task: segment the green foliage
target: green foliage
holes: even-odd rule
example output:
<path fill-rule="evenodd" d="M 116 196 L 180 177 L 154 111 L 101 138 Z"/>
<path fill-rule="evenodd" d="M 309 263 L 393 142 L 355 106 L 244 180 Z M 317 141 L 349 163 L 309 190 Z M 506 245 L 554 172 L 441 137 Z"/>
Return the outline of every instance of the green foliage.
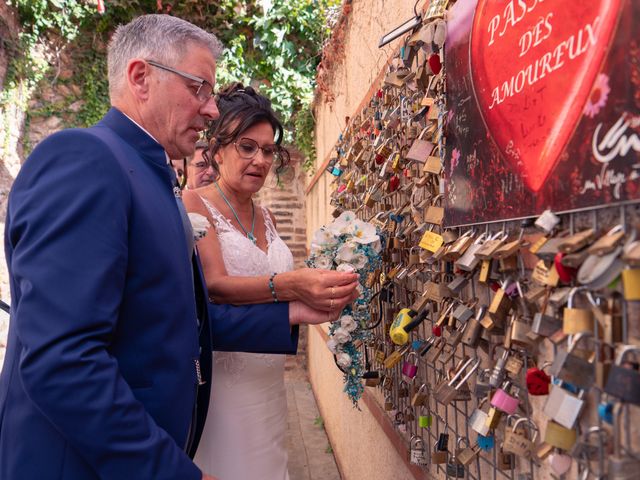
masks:
<path fill-rule="evenodd" d="M 24 53 L 14 57 L 12 74 L 4 84 L 9 87 L 32 88 L 45 78 L 51 81 L 57 77 L 46 60 L 36 55 L 41 41 L 69 51 L 73 61 L 75 75 L 71 82 L 81 85 L 83 108 L 73 117 L 72 126 L 87 126 L 96 122 L 108 108 L 105 45 L 116 26 L 129 21 L 137 15 L 156 12 L 160 5 L 162 11 L 185 19 L 217 35 L 227 48 L 219 62 L 217 83 L 222 85 L 236 80 L 252 85 L 269 98 L 286 127 L 286 141 L 295 145 L 306 156 L 305 168 L 310 168 L 315 160 L 314 123 L 311 107 L 315 86 L 316 68 L 319 62 L 321 41 L 326 34 L 325 17 L 330 8 L 340 4 L 340 0 L 223 0 L 216 2 L 193 0 L 158 1 L 154 0 L 105 0 L 106 12 L 98 15 L 95 5 L 85 0 L 7 0 L 17 8 L 23 30 L 17 50 Z M 0 103 L 9 99 L 3 91 Z"/>

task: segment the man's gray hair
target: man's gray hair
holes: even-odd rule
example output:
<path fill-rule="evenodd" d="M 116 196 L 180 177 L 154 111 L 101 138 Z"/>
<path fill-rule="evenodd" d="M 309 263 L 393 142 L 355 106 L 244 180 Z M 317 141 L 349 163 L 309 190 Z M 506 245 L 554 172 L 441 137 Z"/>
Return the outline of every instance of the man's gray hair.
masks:
<path fill-rule="evenodd" d="M 220 41 L 212 34 L 182 19 L 168 15 L 156 14 L 139 16 L 127 24 L 118 27 L 111 38 L 108 48 L 108 70 L 109 92 L 112 103 L 124 85 L 127 65 L 132 58 L 152 59 L 170 66 L 179 60 L 183 55 L 189 43 L 196 43 L 209 48 L 215 60 L 221 55 L 223 47 Z"/>

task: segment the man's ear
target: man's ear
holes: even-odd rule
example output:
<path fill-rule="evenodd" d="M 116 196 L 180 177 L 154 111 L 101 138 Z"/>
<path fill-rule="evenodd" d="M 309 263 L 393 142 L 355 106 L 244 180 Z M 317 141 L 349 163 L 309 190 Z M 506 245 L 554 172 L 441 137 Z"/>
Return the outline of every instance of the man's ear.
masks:
<path fill-rule="evenodd" d="M 133 59 L 128 62 L 126 73 L 126 78 L 129 90 L 132 92 L 135 97 L 141 100 L 145 100 L 148 99 L 149 93 L 149 80 L 150 66 L 141 59 Z"/>

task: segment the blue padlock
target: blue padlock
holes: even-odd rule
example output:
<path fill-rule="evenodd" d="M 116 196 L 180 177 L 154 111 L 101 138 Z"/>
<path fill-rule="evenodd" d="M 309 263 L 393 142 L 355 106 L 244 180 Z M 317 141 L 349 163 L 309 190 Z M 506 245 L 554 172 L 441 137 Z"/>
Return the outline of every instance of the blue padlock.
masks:
<path fill-rule="evenodd" d="M 421 349 L 424 344 L 424 341 L 419 339 L 415 339 L 417 340 L 413 340 L 411 346 L 412 350 L 417 352 L 418 351 Z"/>
<path fill-rule="evenodd" d="M 494 448 L 495 444 L 495 439 L 493 435 L 484 436 L 479 434 L 477 438 L 477 444 L 480 448 L 482 450 L 487 452 Z"/>
<path fill-rule="evenodd" d="M 614 421 L 613 412 L 613 407 L 614 407 L 613 403 L 608 402 L 608 403 L 603 402 L 598 405 L 598 414 L 601 419 L 608 424 L 613 425 L 613 419 Z"/>

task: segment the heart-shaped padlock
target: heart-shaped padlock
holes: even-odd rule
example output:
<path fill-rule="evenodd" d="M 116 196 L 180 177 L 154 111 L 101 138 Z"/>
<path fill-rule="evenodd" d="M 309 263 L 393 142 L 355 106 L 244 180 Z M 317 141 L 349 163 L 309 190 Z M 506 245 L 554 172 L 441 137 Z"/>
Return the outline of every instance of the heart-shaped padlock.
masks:
<path fill-rule="evenodd" d="M 552 470 L 558 475 L 562 475 L 567 472 L 568 472 L 571 467 L 572 462 L 572 458 L 568 455 L 560 453 L 555 452 L 548 455 L 548 461 Z"/>
<path fill-rule="evenodd" d="M 536 367 L 532 367 L 527 370 L 526 375 L 526 381 L 527 389 L 530 395 L 538 396 L 543 395 L 549 395 L 549 386 L 551 382 L 551 377 L 542 370 Z"/>

